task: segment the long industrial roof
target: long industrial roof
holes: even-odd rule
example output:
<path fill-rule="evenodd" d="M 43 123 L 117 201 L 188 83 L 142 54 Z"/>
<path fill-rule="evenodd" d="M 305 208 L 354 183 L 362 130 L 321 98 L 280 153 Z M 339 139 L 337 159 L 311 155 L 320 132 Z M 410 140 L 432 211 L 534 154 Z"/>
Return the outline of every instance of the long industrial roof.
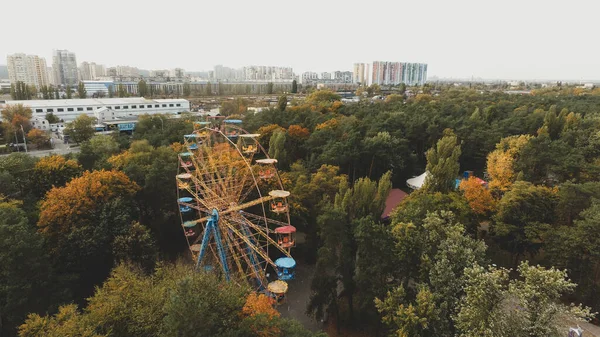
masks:
<path fill-rule="evenodd" d="M 70 99 L 48 100 L 20 100 L 6 101 L 5 105 L 12 105 L 21 104 L 25 106 L 33 107 L 44 106 L 42 107 L 63 106 L 83 106 L 106 105 L 140 104 L 165 103 L 190 103 L 184 99 L 148 99 L 141 97 L 135 97 L 133 98 L 109 98 L 87 99 Z"/>

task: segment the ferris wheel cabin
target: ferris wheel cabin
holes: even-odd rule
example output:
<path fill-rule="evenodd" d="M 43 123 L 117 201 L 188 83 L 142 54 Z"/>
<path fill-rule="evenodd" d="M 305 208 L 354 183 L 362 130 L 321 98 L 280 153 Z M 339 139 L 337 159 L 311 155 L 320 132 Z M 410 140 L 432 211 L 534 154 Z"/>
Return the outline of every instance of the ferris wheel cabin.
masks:
<path fill-rule="evenodd" d="M 277 238 L 278 245 L 281 247 L 289 250 L 290 248 L 295 246 L 295 237 L 296 229 L 294 226 L 288 225 L 289 226 L 284 226 L 276 228 L 275 231 Z"/>
<path fill-rule="evenodd" d="M 290 257 L 281 257 L 274 262 L 277 267 L 277 275 L 280 280 L 286 281 L 294 279 L 295 275 L 295 271 L 296 263 L 294 259 Z"/>
<path fill-rule="evenodd" d="M 239 126 L 240 125 L 242 124 L 242 120 L 234 119 L 227 119 L 223 121 L 224 125 L 224 130 L 223 130 L 225 135 L 230 138 L 235 138 L 239 136 L 240 135 Z"/>
<path fill-rule="evenodd" d="M 179 154 L 179 158 L 181 167 L 185 169 L 190 170 L 194 169 L 194 167 L 193 163 L 191 159 L 191 155 L 193 155 L 189 152 L 184 152 Z"/>
<path fill-rule="evenodd" d="M 188 189 L 190 185 L 189 185 L 191 177 L 191 174 L 189 173 L 181 173 L 176 176 L 177 180 L 177 184 L 179 189 L 184 190 L 184 189 Z"/>
<path fill-rule="evenodd" d="M 257 139 L 260 135 L 258 134 L 243 134 L 239 136 L 240 138 L 240 143 L 238 146 L 242 152 L 242 153 L 247 154 L 253 154 L 259 152 L 259 149 Z"/>
<path fill-rule="evenodd" d="M 260 160 L 256 160 L 256 161 L 260 166 L 258 173 L 260 179 L 265 180 L 273 178 L 275 175 L 275 171 L 274 164 L 278 163 L 277 162 L 277 159 L 258 159 Z"/>
<path fill-rule="evenodd" d="M 287 212 L 288 208 L 287 202 L 287 198 L 290 194 L 290 192 L 282 190 L 274 190 L 269 192 L 269 194 L 272 198 L 271 203 L 271 210 L 275 213 L 283 213 Z"/>

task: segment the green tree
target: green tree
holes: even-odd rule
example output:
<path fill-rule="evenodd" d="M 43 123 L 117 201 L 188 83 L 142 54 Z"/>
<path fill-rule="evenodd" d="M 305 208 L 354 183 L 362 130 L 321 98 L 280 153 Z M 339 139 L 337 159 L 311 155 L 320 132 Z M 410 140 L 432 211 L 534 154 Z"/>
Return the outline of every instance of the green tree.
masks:
<path fill-rule="evenodd" d="M 45 118 L 48 122 L 50 124 L 55 124 L 61 121 L 60 120 L 56 115 L 55 115 L 51 112 L 47 113 L 46 112 Z"/>
<path fill-rule="evenodd" d="M 146 97 L 148 94 L 148 86 L 145 80 L 144 81 L 143 79 L 138 82 L 138 93 L 140 97 Z"/>
<path fill-rule="evenodd" d="M 78 337 L 108 337 L 108 335 L 103 335 L 95 333 L 94 328 L 87 323 L 77 309 L 77 305 L 73 304 L 60 307 L 59 311 L 54 317 L 42 317 L 37 314 L 30 315 L 25 322 L 19 329 L 19 337 L 59 337 L 63 336 Z"/>
<path fill-rule="evenodd" d="M 83 82 L 79 82 L 78 87 L 78 97 L 81 98 L 87 98 L 87 92 L 85 88 L 85 86 Z"/>
<path fill-rule="evenodd" d="M 278 166 L 281 168 L 286 168 L 288 164 L 288 156 L 287 151 L 285 147 L 286 141 L 286 134 L 284 131 L 276 130 L 271 137 L 269 144 L 269 156 L 278 160 Z"/>
<path fill-rule="evenodd" d="M 25 199 L 27 194 L 36 186 L 31 186 L 31 169 L 35 166 L 37 159 L 24 153 L 13 153 L 7 156 L 0 156 L 0 194 L 11 198 L 18 197 L 21 199 Z"/>
<path fill-rule="evenodd" d="M 501 246 L 513 254 L 514 264 L 517 265 L 520 257 L 527 253 L 535 255 L 541 247 L 546 233 L 551 227 L 555 220 L 555 211 L 558 201 L 556 194 L 551 189 L 541 186 L 535 186 L 530 183 L 517 181 L 512 189 L 504 195 L 498 203 L 497 210 L 492 227 L 492 234 Z"/>
<path fill-rule="evenodd" d="M 33 94 L 30 87 L 25 84 L 24 82 L 19 81 L 15 82 L 17 83 L 11 84 L 11 89 L 10 93 L 13 100 L 29 100 L 32 98 Z"/>
<path fill-rule="evenodd" d="M 58 99 L 56 100 L 60 99 L 60 97 L 59 88 L 57 88 L 59 87 L 55 88 L 54 95 L 54 99 Z"/>
<path fill-rule="evenodd" d="M 87 141 L 84 141 L 81 145 L 81 149 L 78 158 L 79 163 L 87 170 L 102 168 L 109 168 L 108 160 L 110 156 L 117 154 L 120 150 L 119 145 L 114 136 L 108 135 L 96 135 Z"/>
<path fill-rule="evenodd" d="M 182 243 L 181 229 L 170 225 L 177 220 L 177 206 L 168 201 L 177 198 L 175 190 L 171 188 L 172 184 L 171 177 L 177 174 L 177 154 L 169 147 L 164 146 L 156 147 L 151 146 L 147 140 L 139 140 L 132 142 L 128 150 L 112 157 L 108 161 L 115 168 L 124 172 L 142 188 L 135 196 L 140 210 L 140 222 L 149 227 L 156 238 L 162 253 L 177 255 Z"/>
<path fill-rule="evenodd" d="M 188 97 L 191 95 L 191 87 L 189 83 L 184 83 L 183 86 L 183 96 Z"/>
<path fill-rule="evenodd" d="M 273 82 L 268 82 L 267 84 L 266 93 L 269 94 L 273 94 L 274 92 L 274 86 Z"/>
<path fill-rule="evenodd" d="M 284 112 L 287 106 L 287 96 L 285 95 L 283 95 L 279 97 L 278 102 L 278 107 L 281 112 Z"/>
<path fill-rule="evenodd" d="M 403 332 L 409 336 L 414 333 L 420 336 L 453 336 L 456 329 L 452 318 L 458 311 L 459 301 L 464 292 L 465 278 L 464 269 L 476 263 L 484 263 L 486 246 L 482 241 L 475 240 L 465 235 L 465 227 L 456 221 L 452 212 L 441 211 L 434 213 L 429 213 L 420 226 L 409 223 L 394 223 L 390 231 L 394 241 L 392 246 L 393 260 L 387 264 L 396 266 L 385 277 L 393 282 L 393 286 L 386 298 L 376 301 L 379 310 L 383 315 L 383 319 L 397 334 Z M 426 314 L 417 314 L 413 309 L 422 307 Z M 390 305 L 400 306 L 396 313 Z M 429 303 L 425 308 L 422 303 Z M 418 285 L 416 290 L 412 284 Z"/>
<path fill-rule="evenodd" d="M 553 265 L 562 268 L 567 268 L 569 274 L 572 278 L 577 279 L 579 284 L 577 293 L 575 295 L 577 299 L 595 308 L 600 307 L 600 275 L 598 271 L 600 270 L 600 239 L 595 235 L 589 233 L 596 233 L 600 228 L 600 202 L 594 198 L 592 204 L 582 212 L 578 216 L 574 223 L 562 226 L 549 232 L 544 243 L 544 251 Z"/>
<path fill-rule="evenodd" d="M 40 214 L 37 226 L 46 239 L 48 249 L 59 272 L 76 275 L 72 288 L 76 293 L 77 297 L 89 295 L 94 286 L 108 275 L 114 261 L 113 248 L 115 238 L 129 233 L 131 225 L 137 214 L 134 197 L 139 187 L 120 171 L 87 171 L 81 176 L 73 179 L 63 187 L 54 188 L 49 191 L 40 205 Z"/>
<path fill-rule="evenodd" d="M 427 151 L 427 164 L 426 169 L 429 174 L 426 179 L 423 188 L 428 191 L 446 193 L 454 190 L 455 180 L 459 172 L 459 159 L 461 152 L 461 148 L 456 136 L 453 132 L 447 131 L 444 136 L 437 142 L 436 146 Z"/>
<path fill-rule="evenodd" d="M 348 322 L 354 322 L 354 298 L 356 290 L 356 258 L 358 246 L 354 233 L 361 222 L 380 218 L 384 208 L 386 199 L 391 187 L 391 173 L 387 172 L 378 182 L 365 178 L 358 179 L 352 188 L 345 184 L 340 184 L 339 190 L 333 203 L 325 199 L 322 207 L 323 213 L 316 219 L 319 226 L 319 235 L 324 245 L 319 250 L 315 276 L 312 281 L 311 288 L 313 292 L 310 299 L 308 310 L 318 318 L 322 317 L 325 308 L 329 307 L 339 326 L 339 322 L 342 318 L 338 310 L 339 306 L 337 297 L 338 282 L 342 285 L 344 294 L 348 302 Z"/>
<path fill-rule="evenodd" d="M 85 114 L 81 114 L 73 121 L 69 123 L 66 127 L 64 131 L 65 134 L 69 135 L 71 139 L 77 143 L 80 143 L 88 140 L 92 138 L 95 132 L 93 125 L 95 123 L 96 119 Z"/>
<path fill-rule="evenodd" d="M 108 88 L 108 96 L 109 98 L 113 98 L 114 96 L 114 87 L 113 85 L 109 85 Z"/>
<path fill-rule="evenodd" d="M 375 301 L 377 308 L 382 315 L 382 319 L 384 323 L 392 327 L 393 336 L 404 337 L 412 337 L 429 336 L 430 321 L 435 320 L 436 308 L 434 300 L 434 296 L 426 287 L 422 287 L 418 292 L 414 303 L 406 303 L 406 293 L 401 286 L 387 293 L 383 301 L 376 298 Z"/>
<path fill-rule="evenodd" d="M 117 88 L 117 93 L 119 98 L 127 97 L 128 95 L 127 91 L 124 85 L 123 84 L 119 84 Z"/>
<path fill-rule="evenodd" d="M 70 85 L 67 85 L 65 90 L 66 92 L 66 97 L 67 99 L 71 99 L 72 97 L 72 89 Z"/>
<path fill-rule="evenodd" d="M 117 262 L 121 262 L 138 263 L 146 272 L 150 272 L 153 270 L 158 257 L 158 253 L 157 248 L 149 230 L 137 222 L 133 222 L 127 233 L 115 237 L 113 244 L 113 255 Z"/>
<path fill-rule="evenodd" d="M 54 298 L 54 288 L 50 278 L 52 273 L 49 258 L 46 252 L 42 236 L 36 233 L 34 227 L 29 225 L 25 211 L 19 208 L 21 202 L 5 200 L 0 194 L 0 323 L 0 334 L 10 336 L 15 336 L 16 328 L 30 312 L 44 311 Z"/>
<path fill-rule="evenodd" d="M 569 280 L 566 272 L 552 268 L 548 269 L 538 266 L 531 266 L 525 261 L 518 266 L 519 278 L 508 281 L 508 270 L 493 268 L 487 270 L 479 266 L 470 267 L 466 269 L 467 280 L 466 295 L 462 300 L 460 311 L 457 316 L 457 325 L 461 332 L 461 336 L 483 336 L 498 337 L 507 335 L 523 337 L 530 336 L 540 337 L 544 336 L 555 337 L 563 336 L 565 332 L 565 322 L 588 320 L 591 316 L 589 308 L 573 305 L 568 306 L 561 303 L 561 297 L 573 291 L 576 285 Z"/>
<path fill-rule="evenodd" d="M 207 96 L 211 96 L 212 94 L 212 87 L 211 82 L 207 82 L 205 89 L 205 95 Z"/>
<path fill-rule="evenodd" d="M 295 94 L 296 93 L 298 92 L 297 81 L 295 80 L 293 80 L 292 83 L 291 93 Z"/>
<path fill-rule="evenodd" d="M 278 313 L 270 315 L 262 312 L 247 312 L 246 307 L 249 290 L 233 282 L 224 282 L 216 274 L 197 272 L 187 264 L 161 264 L 152 275 L 148 275 L 138 268 L 124 264 L 117 266 L 102 286 L 97 288 L 95 294 L 89 298 L 87 307 L 79 314 L 75 305 L 63 306 L 55 316 L 42 317 L 32 314 L 20 328 L 21 336 L 40 336 L 44 337 L 75 336 L 95 337 L 102 336 L 152 337 L 175 336 L 258 336 L 323 337 L 325 334 L 313 334 L 301 327 L 297 322 L 280 318 Z"/>
<path fill-rule="evenodd" d="M 43 85 L 40 90 L 42 94 L 43 99 L 47 100 L 52 98 L 50 96 L 50 95 L 52 91 L 50 91 L 47 85 Z"/>

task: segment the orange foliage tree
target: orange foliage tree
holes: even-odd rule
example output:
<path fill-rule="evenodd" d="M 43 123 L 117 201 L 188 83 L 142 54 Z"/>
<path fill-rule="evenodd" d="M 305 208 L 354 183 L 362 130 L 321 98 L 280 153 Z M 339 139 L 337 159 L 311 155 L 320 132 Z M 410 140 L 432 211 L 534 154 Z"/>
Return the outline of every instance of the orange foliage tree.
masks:
<path fill-rule="evenodd" d="M 334 129 L 338 126 L 339 122 L 336 118 L 333 118 L 317 125 L 315 129 L 315 130 L 319 130 Z"/>
<path fill-rule="evenodd" d="M 75 228 L 89 225 L 95 221 L 94 214 L 101 210 L 103 206 L 119 197 L 123 200 L 131 200 L 139 188 L 137 184 L 133 182 L 122 172 L 101 170 L 91 172 L 87 171 L 80 177 L 73 179 L 63 187 L 52 188 L 46 195 L 40 206 L 40 215 L 38 223 L 39 230 L 55 244 L 60 244 L 61 239 L 69 234 Z"/>
<path fill-rule="evenodd" d="M 48 144 L 50 138 L 49 137 L 46 132 L 43 131 L 39 129 L 31 129 L 27 134 L 27 138 L 30 143 L 34 145 L 38 148 L 40 148 Z"/>
<path fill-rule="evenodd" d="M 262 316 L 270 321 L 280 316 L 279 312 L 273 308 L 273 300 L 269 297 L 263 294 L 250 293 L 247 297 L 245 304 L 242 309 L 242 315 L 248 318 L 257 318 Z M 280 336 L 281 330 L 274 324 L 269 324 L 269 322 L 263 322 L 259 320 L 255 320 L 250 325 L 250 329 L 258 336 L 263 337 Z"/>
<path fill-rule="evenodd" d="M 7 122 L 14 128 L 20 128 L 21 124 L 27 131 L 32 115 L 32 111 L 31 109 L 20 104 L 12 105 L 7 107 L 1 111 L 1 115 L 3 120 Z"/>
<path fill-rule="evenodd" d="M 310 133 L 308 129 L 303 127 L 299 125 L 290 125 L 290 126 L 287 131 L 288 135 L 292 138 L 296 139 L 303 140 L 307 139 L 310 135 Z"/>
<path fill-rule="evenodd" d="M 472 176 L 469 179 L 461 181 L 459 186 L 471 208 L 475 213 L 480 215 L 484 215 L 493 210 L 495 205 L 495 201 L 491 194 L 490 190 L 481 184 L 479 180 Z"/>
<path fill-rule="evenodd" d="M 34 168 L 34 174 L 32 178 L 36 187 L 35 191 L 40 198 L 53 187 L 59 187 L 63 186 L 74 177 L 79 175 L 82 171 L 82 167 L 76 161 L 71 159 L 67 160 L 65 157 L 57 155 L 50 156 L 41 158 L 36 164 Z"/>
<path fill-rule="evenodd" d="M 274 304 L 273 299 L 263 294 L 251 293 L 247 296 L 245 304 L 242 310 L 242 313 L 247 316 L 254 316 L 260 314 L 265 314 L 270 318 L 279 317 L 280 313 L 274 309 L 273 304 Z"/>

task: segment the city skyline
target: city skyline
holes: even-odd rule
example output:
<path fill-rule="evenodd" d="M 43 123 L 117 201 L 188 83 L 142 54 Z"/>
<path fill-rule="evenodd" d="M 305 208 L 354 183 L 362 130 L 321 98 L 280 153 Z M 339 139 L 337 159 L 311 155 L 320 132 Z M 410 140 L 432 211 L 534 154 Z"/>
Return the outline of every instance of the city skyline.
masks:
<path fill-rule="evenodd" d="M 77 29 L 78 24 L 68 20 L 54 20 L 50 28 L 62 34 L 34 34 L 47 29 L 51 14 L 59 8 L 67 10 L 70 17 L 110 18 L 119 13 L 135 13 L 136 17 L 155 18 L 164 15 L 157 8 L 140 1 L 123 1 L 107 0 L 90 12 L 79 1 L 61 0 L 50 2 L 34 0 L 33 4 L 14 1 L 2 5 L 6 15 L 3 22 L 7 27 L 19 27 L 20 13 L 28 13 L 28 23 L 22 29 L 30 33 L 26 39 L 20 34 L 5 34 L 0 45 L 0 56 L 18 53 L 38 55 L 50 61 L 53 49 L 66 49 L 77 54 L 77 60 L 109 65 L 129 65 L 144 69 L 161 69 L 182 68 L 188 71 L 207 71 L 220 64 L 235 68 L 253 64 L 292 67 L 297 74 L 307 71 L 322 72 L 339 69 L 351 71 L 354 63 L 370 63 L 374 60 L 399 60 L 429 64 L 429 76 L 442 78 L 553 79 L 593 80 L 600 79 L 600 60 L 596 57 L 598 48 L 592 41 L 595 18 L 599 5 L 591 1 L 575 0 L 565 7 L 552 2 L 533 0 L 525 2 L 514 0 L 486 4 L 473 0 L 444 1 L 434 0 L 423 4 L 405 1 L 376 1 L 369 3 L 365 10 L 341 1 L 320 2 L 308 0 L 301 6 L 283 7 L 277 1 L 193 3 L 177 0 L 168 3 L 170 8 L 186 8 L 185 13 L 199 13 L 178 20 L 176 32 L 163 29 L 148 29 L 132 38 L 129 32 L 140 27 L 134 20 L 121 22 L 117 25 L 100 25 L 96 35 L 90 35 L 88 29 Z M 316 24 L 305 20 L 320 13 L 337 13 Z M 387 18 L 380 15 L 382 11 L 390 14 Z M 95 25 L 94 19 L 84 25 Z M 224 16 L 228 24 L 222 25 Z"/>

